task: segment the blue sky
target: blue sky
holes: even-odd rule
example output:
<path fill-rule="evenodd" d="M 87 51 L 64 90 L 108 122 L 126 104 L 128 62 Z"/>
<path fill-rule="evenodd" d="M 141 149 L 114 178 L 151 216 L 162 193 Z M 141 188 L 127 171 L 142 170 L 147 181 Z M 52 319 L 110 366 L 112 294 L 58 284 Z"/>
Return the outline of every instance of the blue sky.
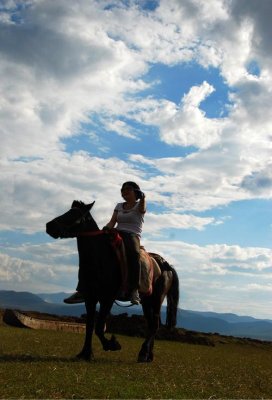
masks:
<path fill-rule="evenodd" d="M 148 250 L 159 252 L 176 267 L 180 277 L 181 307 L 187 309 L 246 314 L 261 318 L 271 318 L 272 288 L 272 228 L 271 207 L 272 203 L 271 142 L 272 132 L 271 89 L 271 28 L 267 10 L 272 4 L 266 0 L 261 0 L 256 10 L 255 0 L 124 1 L 54 0 L 1 1 L 0 8 L 0 63 L 1 205 L 0 234 L 1 240 L 0 289 L 24 290 L 38 292 L 74 291 L 77 279 L 77 253 L 75 240 L 53 240 L 45 234 L 45 223 L 68 209 L 74 198 L 89 202 L 96 200 L 93 214 L 101 228 L 109 219 L 116 202 L 120 201 L 120 185 L 127 180 L 135 180 L 146 194 L 148 205 L 142 241 Z"/>

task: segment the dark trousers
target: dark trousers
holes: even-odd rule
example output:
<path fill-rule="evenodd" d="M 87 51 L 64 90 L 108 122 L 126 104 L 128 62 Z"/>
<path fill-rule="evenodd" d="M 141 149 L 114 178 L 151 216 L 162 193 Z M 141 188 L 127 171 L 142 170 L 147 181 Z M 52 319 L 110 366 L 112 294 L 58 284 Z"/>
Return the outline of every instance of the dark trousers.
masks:
<path fill-rule="evenodd" d="M 123 240 L 126 252 L 127 257 L 128 269 L 128 290 L 131 291 L 139 288 L 140 278 L 140 241 L 139 237 L 135 234 L 130 232 L 118 231 Z"/>

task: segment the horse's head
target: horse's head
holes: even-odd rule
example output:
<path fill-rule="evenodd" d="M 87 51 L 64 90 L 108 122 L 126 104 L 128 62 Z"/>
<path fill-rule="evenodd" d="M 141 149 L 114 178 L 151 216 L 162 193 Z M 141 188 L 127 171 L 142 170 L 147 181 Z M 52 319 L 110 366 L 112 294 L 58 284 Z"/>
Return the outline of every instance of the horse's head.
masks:
<path fill-rule="evenodd" d="M 52 237 L 56 239 L 59 238 L 65 238 L 76 237 L 77 233 L 81 232 L 85 230 L 90 230 L 90 231 L 99 229 L 97 225 L 90 213 L 90 211 L 93 206 L 95 202 L 88 204 L 87 205 L 80 201 L 74 200 L 72 204 L 71 209 L 62 215 L 54 219 L 46 224 L 46 232 Z"/>

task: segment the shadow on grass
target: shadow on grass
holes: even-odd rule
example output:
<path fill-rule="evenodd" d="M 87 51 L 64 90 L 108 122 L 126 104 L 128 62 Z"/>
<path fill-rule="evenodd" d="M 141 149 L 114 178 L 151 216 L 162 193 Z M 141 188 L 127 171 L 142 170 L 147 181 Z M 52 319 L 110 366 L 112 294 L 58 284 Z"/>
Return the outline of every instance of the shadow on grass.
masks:
<path fill-rule="evenodd" d="M 46 356 L 33 355 L 25 354 L 3 354 L 1 355 L 0 356 L 0 363 L 13 362 L 24 362 L 22 363 L 29 362 L 31 363 L 36 362 L 85 362 L 75 356 L 71 357 L 60 357 L 52 355 Z M 93 361 L 87 361 L 90 362 L 95 362 L 95 360 L 91 360 Z"/>
<path fill-rule="evenodd" d="M 119 365 L 120 363 L 124 363 L 129 365 L 133 365 L 136 363 L 136 359 L 134 360 L 126 361 L 119 359 L 112 359 L 107 353 L 108 357 L 99 356 L 96 358 L 87 361 L 80 359 L 75 356 L 67 357 L 61 357 L 53 355 L 49 355 L 47 356 L 43 355 L 41 356 L 37 355 L 23 354 L 0 354 L 0 364 L 18 362 L 24 363 L 53 362 L 86 363 L 92 364 L 95 363 L 109 365 Z"/>

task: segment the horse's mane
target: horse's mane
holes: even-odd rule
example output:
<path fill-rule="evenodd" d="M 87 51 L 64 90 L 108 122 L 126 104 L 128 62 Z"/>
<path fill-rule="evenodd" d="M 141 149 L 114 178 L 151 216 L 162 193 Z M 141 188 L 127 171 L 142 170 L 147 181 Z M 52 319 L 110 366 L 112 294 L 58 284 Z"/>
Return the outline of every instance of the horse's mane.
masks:
<path fill-rule="evenodd" d="M 78 200 L 74 200 L 72 203 L 71 208 L 81 208 L 85 206 L 86 206 L 84 202 Z"/>

